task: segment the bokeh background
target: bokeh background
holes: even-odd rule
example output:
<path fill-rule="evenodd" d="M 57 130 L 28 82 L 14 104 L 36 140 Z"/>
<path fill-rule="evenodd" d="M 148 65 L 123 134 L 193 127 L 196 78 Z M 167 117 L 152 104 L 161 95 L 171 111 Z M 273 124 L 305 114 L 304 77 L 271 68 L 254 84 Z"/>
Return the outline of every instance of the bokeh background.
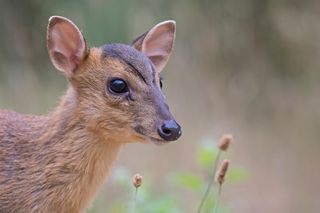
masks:
<path fill-rule="evenodd" d="M 90 46 L 99 46 L 106 43 L 117 42 L 128 43 L 160 21 L 171 19 L 177 20 L 177 33 L 175 50 L 164 72 L 164 90 L 173 113 L 183 127 L 183 136 L 179 142 L 162 147 L 150 145 L 132 144 L 125 147 L 114 170 L 124 168 L 130 175 L 138 171 L 154 185 L 154 196 L 163 196 L 174 193 L 186 212 L 195 212 L 200 199 L 188 190 L 172 188 L 163 182 L 169 174 L 178 170 L 204 175 L 195 162 L 194 158 L 196 150 L 205 139 L 215 141 L 224 133 L 231 133 L 236 137 L 229 157 L 234 167 L 238 167 L 246 171 L 247 177 L 239 182 L 226 184 L 223 190 L 222 200 L 230 212 L 277 212 L 281 213 L 308 212 L 319 212 L 320 181 L 320 101 L 319 97 L 320 87 L 320 2 L 316 0 L 197 0 L 164 0 L 160 1 L 144 0 L 127 1 L 123 0 L 58 0 L 54 1 L 40 0 L 0 0 L 0 108 L 10 108 L 22 113 L 44 114 L 54 108 L 67 85 L 63 75 L 54 69 L 49 60 L 46 49 L 46 26 L 48 18 L 52 15 L 61 15 L 72 19 L 82 30 Z M 111 179 L 100 192 L 91 210 L 93 212 L 106 212 L 107 207 L 116 197 L 130 198 L 130 192 L 119 191 Z"/>

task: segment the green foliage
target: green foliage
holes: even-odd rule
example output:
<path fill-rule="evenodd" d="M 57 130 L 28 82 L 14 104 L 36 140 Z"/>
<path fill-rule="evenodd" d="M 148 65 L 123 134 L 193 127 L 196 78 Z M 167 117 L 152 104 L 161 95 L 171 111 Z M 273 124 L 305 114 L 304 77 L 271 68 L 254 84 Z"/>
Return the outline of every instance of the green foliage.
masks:
<path fill-rule="evenodd" d="M 248 178 L 249 174 L 248 173 L 245 169 L 236 167 L 229 170 L 227 174 L 227 178 L 228 182 L 232 183 L 236 183 L 244 181 Z"/>
<path fill-rule="evenodd" d="M 200 167 L 207 169 L 211 167 L 212 167 L 214 160 L 217 156 L 218 152 L 218 148 L 215 145 L 215 141 L 211 141 L 207 139 L 206 139 L 199 148 L 198 152 L 197 153 L 197 162 Z"/>
<path fill-rule="evenodd" d="M 203 180 L 200 176 L 190 172 L 177 172 L 177 173 L 173 175 L 173 178 L 175 185 L 186 189 L 197 190 L 198 190 L 202 189 L 203 181 Z"/>
<path fill-rule="evenodd" d="M 142 203 L 139 203 L 139 206 L 137 207 L 135 212 L 144 213 L 151 213 L 149 212 L 158 213 L 169 213 L 167 212 L 174 213 L 182 213 L 181 208 L 177 206 L 177 201 L 173 196 L 169 195 L 165 196 L 159 197 L 155 199 L 151 199 L 152 197 L 149 198 L 149 199 Z"/>

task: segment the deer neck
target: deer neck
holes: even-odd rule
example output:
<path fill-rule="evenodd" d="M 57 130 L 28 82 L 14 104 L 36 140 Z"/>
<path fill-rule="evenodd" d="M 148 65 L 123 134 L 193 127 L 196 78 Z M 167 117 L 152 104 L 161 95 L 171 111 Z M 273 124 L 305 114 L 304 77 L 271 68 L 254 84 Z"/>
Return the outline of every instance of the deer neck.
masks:
<path fill-rule="evenodd" d="M 77 105 L 78 100 L 75 91 L 69 89 L 59 105 L 54 112 L 49 115 L 47 124 L 43 127 L 47 130 L 40 139 L 40 143 L 42 143 L 44 160 L 44 173 L 48 173 L 48 176 L 52 177 L 61 182 L 61 186 L 56 187 L 55 191 L 61 195 L 55 202 L 53 206 L 59 206 L 60 209 L 64 207 L 67 212 L 77 212 L 81 209 L 87 206 L 90 201 L 109 174 L 112 166 L 116 159 L 123 144 L 107 136 L 112 134 L 105 131 L 103 135 L 97 132 L 89 126 L 86 120 L 82 117 Z M 47 184 L 55 184 L 50 182 L 50 178 L 46 178 Z"/>

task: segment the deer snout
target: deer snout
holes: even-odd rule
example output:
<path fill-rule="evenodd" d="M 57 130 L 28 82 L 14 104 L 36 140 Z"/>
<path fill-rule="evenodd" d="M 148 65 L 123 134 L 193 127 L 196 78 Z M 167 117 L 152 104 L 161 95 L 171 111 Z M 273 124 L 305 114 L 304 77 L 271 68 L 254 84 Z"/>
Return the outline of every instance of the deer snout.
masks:
<path fill-rule="evenodd" d="M 180 137 L 182 132 L 181 133 L 181 128 L 179 124 L 174 120 L 166 120 L 158 129 L 158 133 L 161 138 L 167 141 L 172 141 L 176 140 Z"/>

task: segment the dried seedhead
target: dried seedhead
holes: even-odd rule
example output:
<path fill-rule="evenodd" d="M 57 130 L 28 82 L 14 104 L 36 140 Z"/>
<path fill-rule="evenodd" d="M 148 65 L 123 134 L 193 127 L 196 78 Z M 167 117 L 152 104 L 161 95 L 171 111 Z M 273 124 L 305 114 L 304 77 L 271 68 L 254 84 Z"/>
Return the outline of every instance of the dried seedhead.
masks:
<path fill-rule="evenodd" d="M 133 177 L 132 181 L 135 188 L 139 188 L 142 184 L 143 177 L 139 174 L 135 174 Z"/>
<path fill-rule="evenodd" d="M 229 147 L 233 140 L 233 136 L 230 134 L 226 134 L 222 136 L 218 144 L 219 149 L 223 151 L 227 151 Z"/>
<path fill-rule="evenodd" d="M 230 162 L 229 160 L 225 159 L 222 163 L 218 171 L 217 170 L 216 181 L 221 185 L 222 185 L 225 179 L 226 174 L 229 166 Z"/>

